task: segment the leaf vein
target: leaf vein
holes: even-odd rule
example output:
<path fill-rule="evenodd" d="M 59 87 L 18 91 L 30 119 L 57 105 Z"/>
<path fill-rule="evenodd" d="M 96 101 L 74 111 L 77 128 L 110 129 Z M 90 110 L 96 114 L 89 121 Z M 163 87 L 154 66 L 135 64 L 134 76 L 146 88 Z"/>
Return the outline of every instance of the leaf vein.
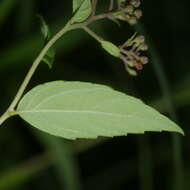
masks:
<path fill-rule="evenodd" d="M 92 89 L 86 88 L 82 89 L 80 89 L 74 90 L 64 91 L 57 94 L 55 94 L 51 96 L 49 96 L 42 101 L 33 108 L 36 109 L 41 105 L 51 100 L 51 99 L 62 95 L 63 96 L 71 93 L 75 93 L 87 91 L 92 91 L 101 90 L 105 91 L 108 89 L 100 88 L 94 88 Z"/>

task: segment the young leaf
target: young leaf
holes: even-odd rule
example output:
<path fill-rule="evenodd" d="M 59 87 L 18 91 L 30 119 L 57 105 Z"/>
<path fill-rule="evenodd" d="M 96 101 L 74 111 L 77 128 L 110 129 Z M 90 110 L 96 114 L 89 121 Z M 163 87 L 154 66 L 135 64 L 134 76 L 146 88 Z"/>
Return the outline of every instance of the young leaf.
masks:
<path fill-rule="evenodd" d="M 84 0 L 73 0 L 73 12 L 75 12 L 81 5 Z"/>
<path fill-rule="evenodd" d="M 43 62 L 45 62 L 49 67 L 51 69 L 53 65 L 55 57 L 55 49 L 54 48 L 50 48 L 46 54 L 43 58 L 43 60 L 42 58 Z"/>
<path fill-rule="evenodd" d="M 108 41 L 101 41 L 101 44 L 104 49 L 110 54 L 113 56 L 118 57 L 120 56 L 120 49 L 116 46 L 110 42 Z"/>
<path fill-rule="evenodd" d="M 91 0 L 83 0 L 81 4 L 75 14 L 71 20 L 71 23 L 83 22 L 84 21 L 89 17 L 92 11 L 92 9 Z M 78 3 L 79 5 L 79 1 L 77 1 Z"/>
<path fill-rule="evenodd" d="M 41 15 L 37 15 L 37 16 L 40 20 L 41 24 L 41 31 L 46 42 L 47 41 L 50 39 L 51 35 L 49 27 L 42 16 Z"/>
<path fill-rule="evenodd" d="M 41 31 L 43 35 L 44 39 L 44 44 L 45 44 L 49 41 L 51 37 L 51 33 L 49 27 L 42 16 L 38 15 L 39 18 L 41 22 Z M 50 48 L 45 56 L 43 57 L 42 61 L 46 63 L 49 67 L 51 69 L 54 62 L 55 56 L 55 50 L 52 46 L 52 48 Z"/>
<path fill-rule="evenodd" d="M 104 136 L 109 137 L 125 135 L 129 133 L 137 134 L 138 133 L 143 133 L 146 131 L 171 131 L 183 134 L 183 130 L 173 122 L 152 108 L 146 105 L 140 100 L 116 91 L 108 87 L 107 86 L 81 82 L 70 82 L 56 81 L 37 86 L 25 95 L 18 105 L 17 113 L 25 120 L 33 126 L 43 131 L 56 136 L 60 136 L 68 139 L 85 138 L 96 138 L 99 136 Z"/>

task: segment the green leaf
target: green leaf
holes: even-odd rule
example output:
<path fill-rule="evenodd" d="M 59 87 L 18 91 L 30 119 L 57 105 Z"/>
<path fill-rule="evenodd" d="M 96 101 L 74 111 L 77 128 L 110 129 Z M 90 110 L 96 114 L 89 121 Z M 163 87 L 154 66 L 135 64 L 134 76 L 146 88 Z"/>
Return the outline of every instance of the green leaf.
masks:
<path fill-rule="evenodd" d="M 68 139 L 85 138 L 96 138 L 99 136 L 104 136 L 109 137 L 125 135 L 129 133 L 138 134 L 147 131 L 171 131 L 183 134 L 182 129 L 169 119 L 152 108 L 146 105 L 141 101 L 135 98 L 116 91 L 108 87 L 107 86 L 81 82 L 70 82 L 56 81 L 37 86 L 25 95 L 18 105 L 17 113 L 25 120 L 33 126 L 43 131 L 56 136 L 60 136 Z"/>
<path fill-rule="evenodd" d="M 73 12 L 75 12 L 81 5 L 84 0 L 73 0 Z"/>
<path fill-rule="evenodd" d="M 42 16 L 41 15 L 37 15 L 38 19 L 39 18 L 41 22 L 41 31 L 43 35 L 44 39 L 44 44 L 45 44 L 49 41 L 51 37 L 51 33 L 49 27 Z M 43 58 L 42 61 L 48 65 L 51 70 L 52 67 L 54 62 L 55 56 L 55 49 L 52 47 L 51 47 Z"/>
<path fill-rule="evenodd" d="M 71 20 L 71 23 L 83 22 L 84 21 L 89 17 L 92 11 L 92 9 L 91 0 L 83 0 L 80 6 Z M 78 1 L 77 1 L 78 3 L 80 2 Z"/>
<path fill-rule="evenodd" d="M 52 68 L 55 58 L 55 49 L 54 48 L 50 48 L 46 54 L 43 58 L 42 61 L 48 65 L 50 69 Z"/>
<path fill-rule="evenodd" d="M 110 54 L 113 56 L 118 57 L 120 56 L 120 49 L 112 43 L 108 41 L 101 41 L 101 44 L 104 49 Z"/>
<path fill-rule="evenodd" d="M 41 31 L 46 42 L 47 41 L 50 39 L 51 35 L 51 33 L 49 27 L 42 16 L 41 15 L 37 15 L 37 16 L 40 20 L 41 26 Z"/>

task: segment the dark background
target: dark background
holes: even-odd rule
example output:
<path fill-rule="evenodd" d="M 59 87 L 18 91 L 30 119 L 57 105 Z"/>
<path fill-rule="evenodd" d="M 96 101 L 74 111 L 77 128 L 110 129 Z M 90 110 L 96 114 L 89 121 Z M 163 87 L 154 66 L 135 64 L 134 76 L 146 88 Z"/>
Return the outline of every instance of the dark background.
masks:
<path fill-rule="evenodd" d="M 190 71 L 189 62 L 190 48 L 190 27 L 189 23 L 190 1 L 186 0 L 162 0 L 158 1 L 144 0 L 142 4 L 143 16 L 140 23 L 133 28 L 122 22 L 120 27 L 109 21 L 101 21 L 90 26 L 100 35 L 118 45 L 122 43 L 136 31 L 145 35 L 150 48 L 148 54 L 150 61 L 143 71 L 135 78 L 129 76 L 121 61 L 112 57 L 102 50 L 97 42 L 82 31 L 71 32 L 64 36 L 56 45 L 57 52 L 55 62 L 52 71 L 44 64 L 40 65 L 28 87 L 28 90 L 38 84 L 54 80 L 85 81 L 108 85 L 118 90 L 142 99 L 148 104 L 154 107 L 177 122 L 185 131 L 185 138 L 177 134 L 163 133 L 147 133 L 143 135 L 131 135 L 111 139 L 103 138 L 96 140 L 86 140 L 68 141 L 47 135 L 31 127 L 18 117 L 12 118 L 5 122 L 0 130 L 0 190 L 60 189 L 67 190 L 118 190 L 122 189 L 145 190 L 186 190 L 190 189 L 190 166 L 189 162 L 190 156 L 189 131 L 190 115 Z M 0 103 L 0 112 L 3 113 L 11 101 L 31 64 L 43 46 L 43 38 L 40 32 L 40 24 L 35 14 L 41 14 L 49 24 L 53 34 L 62 27 L 71 16 L 71 1 L 35 0 L 0 0 L 0 80 L 1 84 Z M 106 4 L 108 0 L 99 0 L 99 8 Z"/>

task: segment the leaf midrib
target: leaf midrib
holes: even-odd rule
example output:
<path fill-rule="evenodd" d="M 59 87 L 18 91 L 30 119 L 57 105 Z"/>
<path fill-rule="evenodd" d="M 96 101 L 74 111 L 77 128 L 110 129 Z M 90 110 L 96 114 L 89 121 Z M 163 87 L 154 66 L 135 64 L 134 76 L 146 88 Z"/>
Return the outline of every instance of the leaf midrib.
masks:
<path fill-rule="evenodd" d="M 85 110 L 61 110 L 51 109 L 49 110 L 21 110 L 17 111 L 17 114 L 28 113 L 80 113 L 78 114 L 82 113 L 87 114 L 102 115 L 112 116 L 117 117 L 122 117 L 120 118 L 127 117 L 133 117 L 136 115 L 126 114 L 125 115 L 123 114 L 114 113 L 106 112 L 95 111 Z"/>

